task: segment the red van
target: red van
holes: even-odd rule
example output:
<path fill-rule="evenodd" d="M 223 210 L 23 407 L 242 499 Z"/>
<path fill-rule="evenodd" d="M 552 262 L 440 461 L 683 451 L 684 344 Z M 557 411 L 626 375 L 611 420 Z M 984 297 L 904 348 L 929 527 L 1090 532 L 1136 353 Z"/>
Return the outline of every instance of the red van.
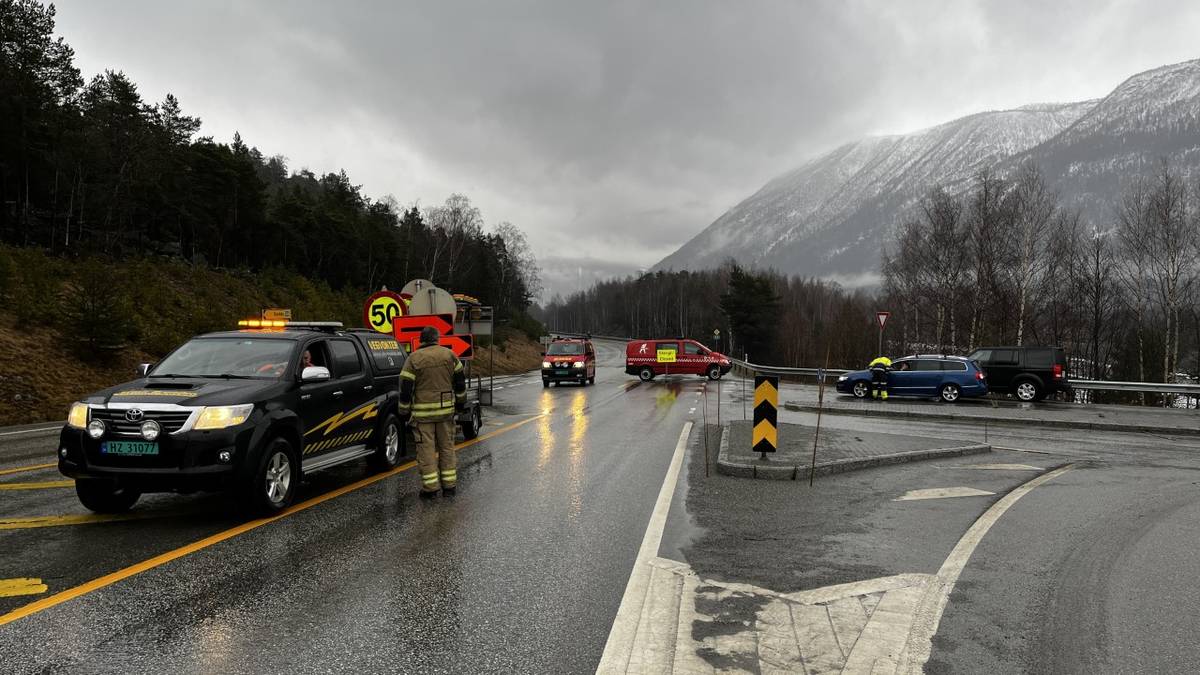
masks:
<path fill-rule="evenodd" d="M 636 375 L 643 381 L 648 381 L 659 375 L 700 375 L 715 380 L 728 373 L 732 366 L 730 359 L 724 355 L 708 349 L 696 341 L 685 339 L 662 339 L 658 340 L 634 340 L 627 343 L 626 358 L 626 374 Z"/>

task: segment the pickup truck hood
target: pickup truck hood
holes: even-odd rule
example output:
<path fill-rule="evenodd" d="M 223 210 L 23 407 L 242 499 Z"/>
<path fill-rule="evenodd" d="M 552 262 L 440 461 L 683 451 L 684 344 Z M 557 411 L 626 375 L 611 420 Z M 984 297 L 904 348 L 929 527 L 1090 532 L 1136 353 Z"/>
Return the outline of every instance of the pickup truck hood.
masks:
<path fill-rule="evenodd" d="M 119 385 L 95 393 L 83 399 L 88 403 L 95 404 L 119 403 L 124 404 L 142 403 L 174 404 L 187 406 L 232 405 L 255 402 L 271 396 L 274 391 L 285 384 L 280 380 L 236 379 L 144 378 Z"/>

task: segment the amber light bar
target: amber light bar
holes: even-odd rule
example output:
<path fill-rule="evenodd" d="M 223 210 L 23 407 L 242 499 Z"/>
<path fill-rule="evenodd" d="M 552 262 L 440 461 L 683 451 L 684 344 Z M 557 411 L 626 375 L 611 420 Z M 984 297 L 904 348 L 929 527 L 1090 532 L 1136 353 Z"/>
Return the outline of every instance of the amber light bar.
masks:
<path fill-rule="evenodd" d="M 238 321 L 238 326 L 242 328 L 283 328 L 287 326 L 288 322 L 284 320 L 243 319 Z"/>

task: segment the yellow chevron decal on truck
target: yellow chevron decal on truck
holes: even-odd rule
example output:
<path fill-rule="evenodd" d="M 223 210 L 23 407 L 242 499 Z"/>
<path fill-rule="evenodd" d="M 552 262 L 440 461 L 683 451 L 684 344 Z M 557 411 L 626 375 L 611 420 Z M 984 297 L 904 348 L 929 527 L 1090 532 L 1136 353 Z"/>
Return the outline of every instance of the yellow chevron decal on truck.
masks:
<path fill-rule="evenodd" d="M 361 417 L 365 420 L 373 418 L 378 415 L 378 401 L 372 401 L 350 412 L 339 412 L 318 425 L 306 431 L 305 437 L 323 429 L 326 436 L 334 430 L 355 419 Z"/>

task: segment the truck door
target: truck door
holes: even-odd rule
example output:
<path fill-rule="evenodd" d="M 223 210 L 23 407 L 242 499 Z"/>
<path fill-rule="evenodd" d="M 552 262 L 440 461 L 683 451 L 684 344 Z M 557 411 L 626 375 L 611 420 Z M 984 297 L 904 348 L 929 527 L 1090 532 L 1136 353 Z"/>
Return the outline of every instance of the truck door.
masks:
<path fill-rule="evenodd" d="M 332 425 L 328 435 L 334 438 L 331 449 L 364 444 L 373 430 L 378 412 L 378 407 L 369 365 L 365 363 L 360 351 L 350 338 L 337 338 L 328 340 L 334 365 L 334 376 L 340 387 L 332 393 L 340 401 L 342 417 L 336 425 Z"/>
<path fill-rule="evenodd" d="M 304 426 L 304 435 L 302 452 L 305 457 L 314 456 L 329 448 L 331 436 L 326 436 L 325 431 L 342 409 L 342 396 L 335 396 L 334 392 L 341 391 L 341 384 L 337 379 L 330 354 L 328 340 L 320 339 L 308 343 L 301 351 L 301 358 L 306 351 L 311 355 L 312 365 L 327 368 L 331 375 L 329 380 L 304 383 L 300 385 L 300 400 L 299 413 Z M 298 370 L 302 373 L 303 364 Z"/>

